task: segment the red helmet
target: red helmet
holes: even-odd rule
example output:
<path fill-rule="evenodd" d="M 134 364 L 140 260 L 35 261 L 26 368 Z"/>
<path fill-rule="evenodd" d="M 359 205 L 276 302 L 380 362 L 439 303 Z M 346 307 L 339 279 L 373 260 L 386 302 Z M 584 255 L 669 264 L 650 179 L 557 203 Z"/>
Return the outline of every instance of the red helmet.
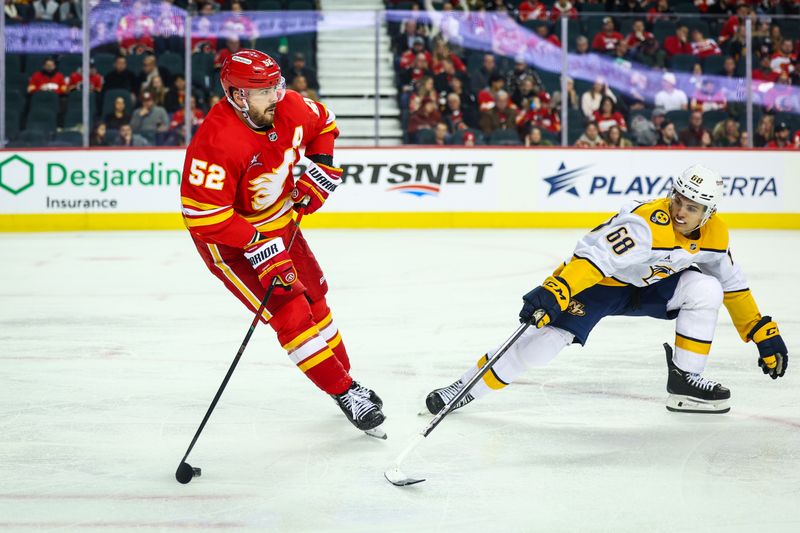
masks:
<path fill-rule="evenodd" d="M 249 49 L 243 49 L 226 58 L 221 68 L 220 75 L 221 84 L 227 98 L 231 99 L 231 89 L 255 89 L 275 87 L 279 92 L 279 100 L 285 90 L 285 81 L 281 74 L 280 68 L 277 62 L 268 55 L 257 50 Z"/>

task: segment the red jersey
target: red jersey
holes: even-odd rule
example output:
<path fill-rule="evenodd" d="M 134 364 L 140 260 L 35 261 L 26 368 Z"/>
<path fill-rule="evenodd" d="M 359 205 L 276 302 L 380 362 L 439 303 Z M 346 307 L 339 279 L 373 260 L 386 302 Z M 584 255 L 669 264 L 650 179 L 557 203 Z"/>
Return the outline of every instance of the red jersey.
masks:
<path fill-rule="evenodd" d="M 592 43 L 592 48 L 597 51 L 604 52 L 609 52 L 614 51 L 618 42 L 623 40 L 623 36 L 617 31 L 614 31 L 609 34 L 602 32 L 598 32 L 594 37 Z"/>
<path fill-rule="evenodd" d="M 713 39 L 704 39 L 698 42 L 692 42 L 690 45 L 692 50 L 692 54 L 700 58 L 705 58 L 714 55 L 721 55 L 722 51 Z"/>
<path fill-rule="evenodd" d="M 62 73 L 54 71 L 52 75 L 48 75 L 41 71 L 36 71 L 30 78 L 28 87 L 30 92 L 32 86 L 33 88 L 32 92 L 45 91 L 51 91 L 57 94 L 66 94 L 66 81 Z"/>
<path fill-rule="evenodd" d="M 651 32 L 645 31 L 637 35 L 636 33 L 632 32 L 627 36 L 626 41 L 630 48 L 634 48 L 646 40 L 654 38 L 654 36 Z"/>
<path fill-rule="evenodd" d="M 674 55 L 683 54 L 687 55 L 692 53 L 692 48 L 690 44 L 686 42 L 681 42 L 677 36 L 673 35 L 665 38 L 663 47 L 669 57 Z"/>
<path fill-rule="evenodd" d="M 102 91 L 103 85 L 103 77 L 99 74 L 90 74 L 90 86 L 92 91 L 98 92 Z M 82 72 L 76 71 L 69 76 L 66 80 L 67 85 L 72 86 L 76 86 L 82 83 Z"/>
<path fill-rule="evenodd" d="M 618 125 L 622 132 L 627 132 L 627 127 L 626 122 L 622 114 L 616 111 L 610 116 L 605 116 L 600 113 L 600 111 L 595 111 L 593 116 L 594 120 L 597 124 L 598 128 L 601 133 L 607 132 L 613 125 Z"/>
<path fill-rule="evenodd" d="M 170 129 L 183 128 L 185 121 L 185 116 L 184 109 L 181 108 L 174 113 L 170 125 Z M 193 127 L 198 126 L 203 123 L 205 116 L 202 110 L 198 109 L 194 109 L 192 112 L 192 118 L 191 122 Z"/>
<path fill-rule="evenodd" d="M 521 21 L 534 20 L 546 20 L 548 17 L 547 7 L 541 2 L 537 0 L 524 0 L 519 4 L 518 9 L 519 17 Z"/>
<path fill-rule="evenodd" d="M 238 112 L 225 99 L 211 109 L 187 149 L 181 185 L 181 196 L 184 222 L 192 235 L 203 242 L 242 248 L 250 241 L 256 230 L 265 233 L 281 229 L 291 221 L 292 213 L 291 191 L 294 187 L 293 168 L 300 158 L 298 148 L 306 145 L 306 154 L 333 153 L 333 141 L 338 134 L 334 115 L 322 104 L 303 97 L 294 91 L 287 90 L 285 96 L 276 106 L 273 128 L 262 132 L 253 131 L 241 121 Z"/>

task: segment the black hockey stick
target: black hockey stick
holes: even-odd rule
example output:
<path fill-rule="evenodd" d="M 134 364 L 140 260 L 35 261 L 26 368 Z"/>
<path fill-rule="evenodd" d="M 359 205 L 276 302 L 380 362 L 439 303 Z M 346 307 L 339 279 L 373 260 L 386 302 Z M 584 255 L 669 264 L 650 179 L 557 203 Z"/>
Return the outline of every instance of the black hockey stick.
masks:
<path fill-rule="evenodd" d="M 188 484 L 193 477 L 200 477 L 201 469 L 188 464 L 186 460 L 193 448 L 210 417 L 237 365 L 246 347 L 275 288 L 280 283 L 275 275 L 262 301 L 230 367 L 208 409 L 176 471 L 175 476 L 177 481 L 182 484 Z M 299 225 L 310 199 L 307 195 L 296 206 L 298 213 L 294 223 L 295 228 L 286 250 L 290 250 L 299 231 Z"/>
<path fill-rule="evenodd" d="M 495 353 L 484 365 L 439 412 L 419 434 L 415 435 L 411 442 L 398 456 L 393 463 L 384 473 L 385 479 L 396 486 L 404 486 L 411 485 L 425 481 L 424 477 L 420 479 L 409 477 L 401 471 L 400 466 L 402 462 L 443 420 L 470 391 L 474 386 L 493 366 L 522 335 L 532 324 L 529 321 L 520 325 L 515 331 L 498 349 Z M 544 314 L 540 309 L 534 313 L 533 322 L 537 322 Z"/>

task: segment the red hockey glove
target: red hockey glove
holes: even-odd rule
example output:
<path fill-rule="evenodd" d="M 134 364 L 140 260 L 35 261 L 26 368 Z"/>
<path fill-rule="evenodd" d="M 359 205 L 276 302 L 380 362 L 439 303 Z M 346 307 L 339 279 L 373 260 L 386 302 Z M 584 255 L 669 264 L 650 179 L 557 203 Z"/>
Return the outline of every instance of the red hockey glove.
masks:
<path fill-rule="evenodd" d="M 278 277 L 277 282 L 287 287 L 291 285 L 297 281 L 297 272 L 281 238 L 275 238 L 268 240 L 256 240 L 260 235 L 256 234 L 255 241 L 244 249 L 244 254 L 257 273 L 261 284 L 267 289 L 272 283 L 273 278 Z"/>
<path fill-rule="evenodd" d="M 748 335 L 756 344 L 759 351 L 759 357 L 758 364 L 761 368 L 764 374 L 768 374 L 773 379 L 784 376 L 788 363 L 788 350 L 781 336 L 777 325 L 770 316 L 764 316 L 752 329 Z"/>
<path fill-rule="evenodd" d="M 339 168 L 317 164 L 309 160 L 309 164 L 304 174 L 299 178 L 295 184 L 295 188 L 292 192 L 292 200 L 297 203 L 307 194 L 310 198 L 310 202 L 306 208 L 306 214 L 313 213 L 320 208 L 328 197 L 342 182 L 341 176 L 343 171 Z"/>

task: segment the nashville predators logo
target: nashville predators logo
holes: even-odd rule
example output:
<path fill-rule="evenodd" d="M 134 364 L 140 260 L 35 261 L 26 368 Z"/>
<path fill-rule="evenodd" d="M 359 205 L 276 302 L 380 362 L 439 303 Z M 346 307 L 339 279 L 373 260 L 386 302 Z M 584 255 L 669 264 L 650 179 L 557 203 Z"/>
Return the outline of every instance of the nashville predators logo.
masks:
<path fill-rule="evenodd" d="M 650 221 L 658 225 L 666 226 L 670 223 L 670 219 L 668 214 L 662 210 L 655 210 L 650 217 Z"/>
<path fill-rule="evenodd" d="M 585 315 L 585 309 L 584 304 L 574 299 L 572 299 L 569 303 L 567 308 L 567 312 L 572 315 L 581 317 Z"/>
<path fill-rule="evenodd" d="M 675 273 L 673 269 L 669 267 L 661 265 L 650 266 L 650 274 L 642 279 L 642 281 L 649 285 L 657 282 L 666 278 Z"/>

